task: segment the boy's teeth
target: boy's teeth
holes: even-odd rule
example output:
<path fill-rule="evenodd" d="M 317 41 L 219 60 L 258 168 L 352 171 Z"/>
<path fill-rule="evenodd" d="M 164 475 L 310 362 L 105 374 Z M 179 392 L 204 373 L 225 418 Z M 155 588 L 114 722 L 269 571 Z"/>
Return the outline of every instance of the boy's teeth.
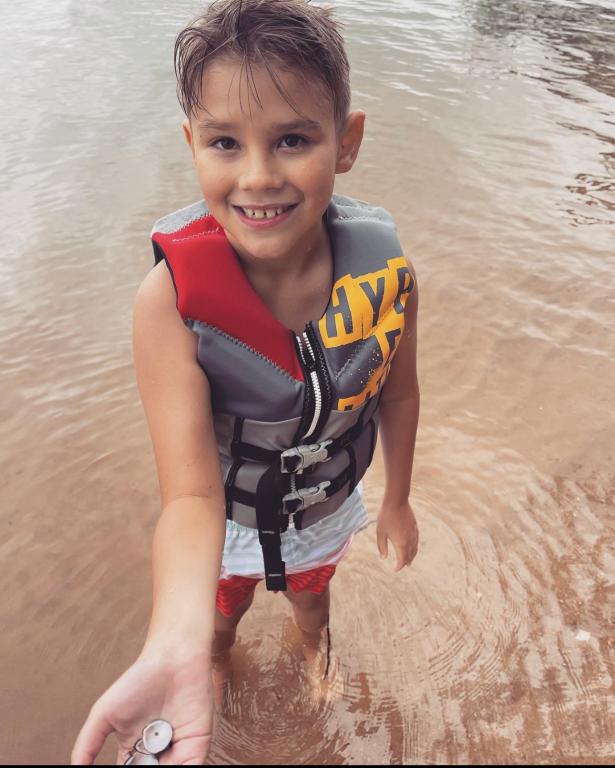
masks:
<path fill-rule="evenodd" d="M 260 219 L 268 218 L 269 219 L 281 214 L 285 211 L 285 208 L 277 207 L 279 208 L 265 209 L 258 209 L 242 208 L 245 215 L 251 218 Z"/>

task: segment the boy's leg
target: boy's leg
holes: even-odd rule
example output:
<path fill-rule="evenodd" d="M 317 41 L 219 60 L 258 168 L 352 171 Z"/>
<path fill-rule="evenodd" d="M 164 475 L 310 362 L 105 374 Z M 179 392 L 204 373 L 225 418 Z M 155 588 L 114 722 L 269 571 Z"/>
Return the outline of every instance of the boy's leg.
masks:
<path fill-rule="evenodd" d="M 242 589 L 238 592 L 228 589 L 228 582 L 219 585 L 215 615 L 214 630 L 214 638 L 212 644 L 212 678 L 215 700 L 218 712 L 222 713 L 226 711 L 228 701 L 227 697 L 232 677 L 231 655 L 230 651 L 235 641 L 237 627 L 241 619 L 253 602 L 256 582 L 251 585 L 247 580 L 243 580 Z"/>
<path fill-rule="evenodd" d="M 328 626 L 330 602 L 330 592 L 328 583 L 321 594 L 317 594 L 306 590 L 294 593 L 290 586 L 284 594 L 292 605 L 296 627 L 299 631 L 302 653 L 308 665 L 309 680 L 318 687 L 314 692 L 318 699 L 322 694 L 320 687 L 323 680 L 327 678 L 329 672 L 330 654 L 330 639 Z"/>
<path fill-rule="evenodd" d="M 292 605 L 295 621 L 299 629 L 306 635 L 320 635 L 320 631 L 327 625 L 330 605 L 330 592 L 328 584 L 322 593 L 318 594 L 308 591 L 293 592 L 289 584 L 288 590 L 283 593 Z"/>
<path fill-rule="evenodd" d="M 257 580 L 246 580 L 252 582 L 246 584 L 239 597 L 235 596 L 229 606 L 228 593 L 224 595 L 225 589 L 220 585 L 218 591 L 217 608 L 215 613 L 214 636 L 212 651 L 213 655 L 221 654 L 230 649 L 235 641 L 237 627 L 241 619 L 253 602 Z"/>

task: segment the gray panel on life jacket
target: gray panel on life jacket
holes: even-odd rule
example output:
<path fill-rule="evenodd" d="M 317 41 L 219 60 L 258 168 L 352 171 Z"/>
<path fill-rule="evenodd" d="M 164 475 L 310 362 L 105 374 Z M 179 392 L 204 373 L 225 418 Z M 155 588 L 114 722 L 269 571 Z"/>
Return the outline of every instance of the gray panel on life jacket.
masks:
<path fill-rule="evenodd" d="M 292 442 L 300 422 L 300 418 L 277 422 L 269 422 L 247 419 L 242 423 L 241 440 L 252 445 L 272 450 L 284 450 L 293 444 Z M 333 411 L 318 441 L 339 437 L 361 417 L 361 408 L 352 413 Z M 216 412 L 214 416 L 214 428 L 219 449 L 229 457 L 231 454 L 231 444 L 234 436 L 235 416 Z M 364 418 L 365 423 L 374 411 L 377 402 L 373 399 L 369 401 Z"/>
<path fill-rule="evenodd" d="M 269 422 L 247 419 L 243 422 L 240 439 L 246 443 L 270 450 L 280 450 L 291 444 L 302 418 L 297 417 L 286 421 L 276 422 Z M 229 456 L 231 455 L 231 444 L 233 439 L 236 419 L 234 415 L 222 413 L 214 413 L 214 426 L 219 450 Z"/>
<path fill-rule="evenodd" d="M 300 417 L 303 409 L 304 384 L 291 376 L 283 369 L 251 347 L 216 328 L 200 321 L 186 320 L 185 324 L 198 335 L 197 359 L 207 376 L 211 386 L 212 396 L 212 407 L 214 411 L 230 412 L 251 419 L 262 420 L 276 413 L 291 418 Z"/>
<path fill-rule="evenodd" d="M 358 277 L 373 270 L 375 253 L 384 261 L 400 256 L 402 251 L 397 235 L 394 220 L 386 209 L 334 194 L 327 211 L 327 228 L 331 237 L 333 250 L 336 255 L 336 274 L 347 274 Z"/>
<path fill-rule="evenodd" d="M 208 209 L 204 201 L 201 200 L 158 219 L 155 223 L 152 229 L 151 236 L 155 233 L 167 234 L 176 232 L 196 220 L 202 218 L 208 214 Z"/>

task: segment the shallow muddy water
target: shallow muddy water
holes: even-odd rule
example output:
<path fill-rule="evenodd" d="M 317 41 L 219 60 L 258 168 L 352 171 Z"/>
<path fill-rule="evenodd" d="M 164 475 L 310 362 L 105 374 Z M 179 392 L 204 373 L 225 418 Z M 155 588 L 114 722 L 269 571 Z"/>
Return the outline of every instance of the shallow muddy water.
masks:
<path fill-rule="evenodd" d="M 334 2 L 343 21 L 353 70 L 354 105 L 368 112 L 367 133 L 358 164 L 336 189 L 391 209 L 420 285 L 419 363 L 422 403 L 411 498 L 421 529 L 421 548 L 413 566 L 396 575 L 377 556 L 373 524 L 384 485 L 380 453 L 364 482 L 371 523 L 359 534 L 332 583 L 332 683 L 323 702 L 309 698 L 291 642 L 287 603 L 259 588 L 254 608 L 241 625 L 234 681 L 209 759 L 215 763 L 279 764 L 607 762 L 613 759 L 615 612 L 614 484 L 615 382 L 615 10 L 610 2 L 449 0 L 349 1 Z M 0 316 L 2 509 L 2 701 L 1 758 L 4 763 L 64 764 L 90 705 L 138 655 L 150 610 L 150 539 L 159 510 L 154 462 L 131 362 L 131 311 L 134 292 L 153 262 L 148 237 L 154 219 L 200 196 L 180 127 L 172 70 L 173 37 L 200 7 L 186 1 L 155 8 L 143 3 L 36 2 L 5 7 L 3 18 L 1 184 Z M 98 762 L 114 760 L 114 744 L 108 743 Z"/>

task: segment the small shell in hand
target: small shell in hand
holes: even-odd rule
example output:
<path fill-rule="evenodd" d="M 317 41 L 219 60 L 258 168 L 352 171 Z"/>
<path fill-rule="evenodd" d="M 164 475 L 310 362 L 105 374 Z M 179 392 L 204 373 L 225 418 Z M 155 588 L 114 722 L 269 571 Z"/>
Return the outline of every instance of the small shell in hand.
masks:
<path fill-rule="evenodd" d="M 135 744 L 133 749 L 140 753 L 145 754 L 149 754 L 148 750 L 146 749 L 142 738 L 140 738 Z"/>
<path fill-rule="evenodd" d="M 157 758 L 151 754 L 144 754 L 140 752 L 135 752 L 125 761 L 124 765 L 159 765 Z"/>
<path fill-rule="evenodd" d="M 151 722 L 143 729 L 142 740 L 143 745 L 146 751 L 153 755 L 158 754 L 167 749 L 171 742 L 173 734 L 172 726 L 165 720 L 159 719 Z"/>

